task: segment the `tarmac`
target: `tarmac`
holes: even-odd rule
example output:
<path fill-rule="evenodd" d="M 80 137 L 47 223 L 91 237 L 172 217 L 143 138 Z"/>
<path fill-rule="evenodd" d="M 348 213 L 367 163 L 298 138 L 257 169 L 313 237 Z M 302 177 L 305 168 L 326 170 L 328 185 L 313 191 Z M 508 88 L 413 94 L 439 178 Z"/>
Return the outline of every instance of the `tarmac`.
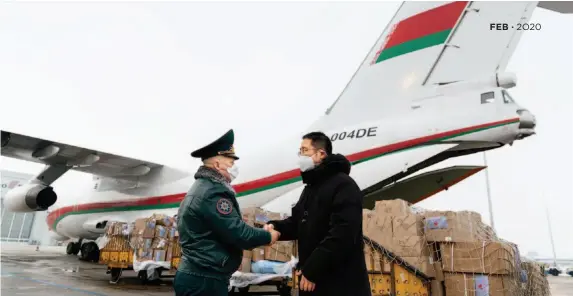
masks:
<path fill-rule="evenodd" d="M 94 263 L 82 262 L 75 256 L 65 255 L 65 247 L 41 247 L 37 252 L 35 246 L 7 244 L 2 243 L 1 248 L 0 283 L 2 296 L 25 295 L 33 296 L 38 295 L 78 296 L 82 295 L 105 296 L 111 295 L 124 296 L 138 295 L 155 296 L 174 295 L 172 284 L 172 279 L 167 278 L 154 283 L 142 284 L 133 271 L 124 271 L 120 280 L 115 284 L 110 283 L 110 277 L 106 272 L 107 266 Z M 573 296 L 573 277 L 562 275 L 557 277 L 548 276 L 551 288 L 552 296 Z M 260 288 L 254 291 L 265 291 Z"/>

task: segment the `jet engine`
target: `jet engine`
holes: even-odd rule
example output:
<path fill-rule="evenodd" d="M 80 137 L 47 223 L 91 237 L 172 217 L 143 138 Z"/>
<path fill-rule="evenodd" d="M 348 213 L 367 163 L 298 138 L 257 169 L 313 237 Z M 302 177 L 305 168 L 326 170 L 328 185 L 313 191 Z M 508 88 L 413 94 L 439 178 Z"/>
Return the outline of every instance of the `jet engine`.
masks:
<path fill-rule="evenodd" d="M 42 211 L 46 210 L 56 202 L 57 196 L 52 187 L 39 184 L 30 183 L 11 189 L 13 190 L 8 191 L 4 199 L 4 206 L 9 210 L 13 212 L 27 212 Z"/>

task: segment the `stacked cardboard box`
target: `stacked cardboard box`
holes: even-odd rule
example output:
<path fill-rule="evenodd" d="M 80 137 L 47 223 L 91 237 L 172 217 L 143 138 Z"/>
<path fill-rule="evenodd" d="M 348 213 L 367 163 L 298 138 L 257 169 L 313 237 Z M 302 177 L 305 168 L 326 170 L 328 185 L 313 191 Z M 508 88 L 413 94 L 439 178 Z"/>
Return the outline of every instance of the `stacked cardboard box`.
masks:
<path fill-rule="evenodd" d="M 174 251 L 180 250 L 178 239 L 178 233 L 175 224 L 174 218 L 160 214 L 155 214 L 150 217 L 138 219 L 134 222 L 134 225 L 130 240 L 131 245 L 136 251 L 136 260 L 141 261 L 153 260 L 154 261 L 171 261 L 174 255 Z"/>
<path fill-rule="evenodd" d="M 252 262 L 257 262 L 263 260 L 282 262 L 289 262 L 293 253 L 293 242 L 285 242 L 281 241 L 269 246 L 260 247 L 252 250 L 247 250 L 243 252 L 243 260 L 241 266 L 239 267 L 239 271 L 248 273 L 251 272 L 251 266 Z M 283 218 L 279 213 L 265 211 L 259 208 L 252 207 L 250 208 L 241 209 L 242 217 L 247 224 L 252 226 L 262 228 L 268 221 L 275 220 L 279 220 Z"/>
<path fill-rule="evenodd" d="M 434 263 L 430 255 L 430 249 L 423 234 L 423 217 L 411 210 L 410 204 L 402 200 L 389 200 L 385 201 L 378 201 L 372 211 L 363 210 L 363 232 L 365 236 L 388 251 L 387 257 L 397 256 L 421 273 L 429 277 L 434 277 L 435 273 L 434 267 Z M 377 256 L 377 252 L 372 252 L 373 256 Z M 374 259 L 375 264 L 378 261 Z"/>
<path fill-rule="evenodd" d="M 494 232 L 482 222 L 480 214 L 469 211 L 454 212 L 450 211 L 430 211 L 423 214 L 424 218 L 424 229 L 425 235 L 433 250 L 434 258 L 439 263 L 435 286 L 442 286 L 431 294 L 437 296 L 446 295 L 450 296 L 465 295 L 482 295 L 497 296 L 516 295 L 515 277 L 517 272 L 516 259 L 519 255 L 512 244 L 498 241 Z"/>
<path fill-rule="evenodd" d="M 398 200 L 377 202 L 373 210 L 363 210 L 363 231 L 367 241 L 373 241 L 376 246 L 365 245 L 365 259 L 368 270 L 375 272 L 392 273 L 390 262 L 398 263 L 403 262 L 431 279 L 431 296 L 474 296 L 544 295 L 549 287 L 541 272 L 521 262 L 517 245 L 499 239 L 490 227 L 482 223 L 480 214 L 469 211 L 430 211 L 414 210 L 406 201 Z M 528 288 L 523 287 L 527 281 Z"/>

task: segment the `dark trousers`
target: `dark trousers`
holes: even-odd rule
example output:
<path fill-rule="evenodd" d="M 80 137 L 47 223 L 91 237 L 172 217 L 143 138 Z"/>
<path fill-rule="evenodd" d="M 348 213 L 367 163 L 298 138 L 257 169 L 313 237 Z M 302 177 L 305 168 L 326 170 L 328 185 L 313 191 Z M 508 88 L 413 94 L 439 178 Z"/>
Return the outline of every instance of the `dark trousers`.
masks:
<path fill-rule="evenodd" d="M 175 276 L 174 283 L 175 296 L 228 296 L 228 282 L 223 280 L 200 276 L 177 271 Z"/>

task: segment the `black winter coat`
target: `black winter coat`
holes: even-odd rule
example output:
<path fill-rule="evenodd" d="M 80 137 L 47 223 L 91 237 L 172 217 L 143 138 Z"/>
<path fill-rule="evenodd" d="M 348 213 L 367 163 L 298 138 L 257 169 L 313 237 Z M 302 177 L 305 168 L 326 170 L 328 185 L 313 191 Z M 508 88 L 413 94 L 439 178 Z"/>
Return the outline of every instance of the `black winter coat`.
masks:
<path fill-rule="evenodd" d="M 269 221 L 281 235 L 280 240 L 298 240 L 299 263 L 297 267 L 308 280 L 316 284 L 315 292 L 307 293 L 300 291 L 299 295 L 360 296 L 371 294 L 363 250 L 364 246 L 362 236 L 362 210 L 363 194 L 353 179 L 349 176 L 351 164 L 344 156 L 336 154 L 326 157 L 321 164 L 313 169 L 302 173 L 302 179 L 306 185 L 297 204 L 293 208 L 291 217 L 280 221 Z"/>

